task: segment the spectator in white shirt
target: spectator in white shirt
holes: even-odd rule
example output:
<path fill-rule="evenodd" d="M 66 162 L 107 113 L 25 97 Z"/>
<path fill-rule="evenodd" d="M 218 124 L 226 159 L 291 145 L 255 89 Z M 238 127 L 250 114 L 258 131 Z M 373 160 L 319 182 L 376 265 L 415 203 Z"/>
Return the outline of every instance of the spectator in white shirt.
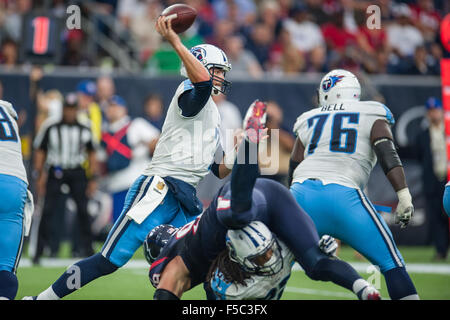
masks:
<path fill-rule="evenodd" d="M 307 10 L 305 6 L 298 4 L 292 10 L 290 14 L 291 18 L 286 19 L 283 24 L 283 27 L 288 31 L 291 36 L 292 44 L 300 51 L 304 53 L 308 53 L 318 47 L 324 47 L 324 41 L 320 27 L 309 19 Z"/>
<path fill-rule="evenodd" d="M 412 13 L 410 8 L 405 4 L 395 7 L 394 14 L 396 18 L 394 23 L 387 27 L 388 44 L 392 47 L 394 53 L 400 58 L 412 57 L 417 47 L 423 45 L 424 41 L 422 34 L 417 28 L 412 25 L 411 21 Z"/>

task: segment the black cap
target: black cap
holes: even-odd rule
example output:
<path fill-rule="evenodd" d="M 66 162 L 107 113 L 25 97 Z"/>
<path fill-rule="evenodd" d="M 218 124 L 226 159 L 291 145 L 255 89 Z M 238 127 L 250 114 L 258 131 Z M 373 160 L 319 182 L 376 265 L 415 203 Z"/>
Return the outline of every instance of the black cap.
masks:
<path fill-rule="evenodd" d="M 299 13 L 302 13 L 307 11 L 307 9 L 306 5 L 300 2 L 296 3 L 295 3 L 293 7 L 289 10 L 289 14 L 291 17 Z"/>
<path fill-rule="evenodd" d="M 64 102 L 63 107 L 77 107 L 78 103 L 78 99 L 77 94 L 73 93 L 68 93 L 64 98 Z"/>

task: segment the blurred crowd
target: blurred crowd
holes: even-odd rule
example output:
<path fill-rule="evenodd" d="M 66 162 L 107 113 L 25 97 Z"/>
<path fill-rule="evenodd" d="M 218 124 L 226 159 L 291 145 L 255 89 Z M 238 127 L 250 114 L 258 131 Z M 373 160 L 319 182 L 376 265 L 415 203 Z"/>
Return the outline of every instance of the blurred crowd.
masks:
<path fill-rule="evenodd" d="M 87 256 L 92 253 L 90 241 L 104 241 L 107 233 L 122 211 L 128 189 L 149 163 L 159 137 L 165 115 L 162 97 L 156 93 L 149 93 L 145 100 L 139 117 L 129 116 L 129 106 L 126 100 L 117 94 L 114 79 L 107 75 L 102 75 L 95 79 L 87 79 L 79 82 L 70 93 L 63 93 L 56 89 L 43 90 L 40 85 L 43 73 L 41 68 L 35 66 L 30 74 L 30 95 L 36 110 L 34 122 L 31 183 L 38 200 L 37 216 L 32 233 L 32 244 L 29 248 L 34 248 L 33 261 L 37 264 L 43 255 L 58 256 L 60 241 L 69 237 L 72 241 L 72 256 Z M 89 135 L 81 129 L 74 133 L 70 133 L 74 126 L 90 131 Z M 88 243 L 84 239 L 91 239 Z"/>
<path fill-rule="evenodd" d="M 442 0 L 223 0 L 100 0 L 96 1 L 30 0 L 0 0 L 0 32 L 1 44 L 0 63 L 9 66 L 20 64 L 19 49 L 21 45 L 21 18 L 40 5 L 49 5 L 49 12 L 58 17 L 67 17 L 66 8 L 71 3 L 79 4 L 86 17 L 106 17 L 113 20 L 117 27 L 107 31 L 103 23 L 96 23 L 97 31 L 111 36 L 111 32 L 120 34 L 120 39 L 129 39 L 123 45 L 134 43 L 135 55 L 142 69 L 155 74 L 168 73 L 178 73 L 180 65 L 178 57 L 168 44 L 164 43 L 154 27 L 155 21 L 164 8 L 172 4 L 183 2 L 197 9 L 198 15 L 194 25 L 180 36 L 187 47 L 206 42 L 220 47 L 226 52 L 233 66 L 232 73 L 258 78 L 266 75 L 282 77 L 310 72 L 323 72 L 336 68 L 343 68 L 356 72 L 419 75 L 436 75 L 440 73 L 439 59 L 445 55 L 439 40 L 439 28 L 441 20 L 450 9 L 450 1 Z M 93 55 L 86 44 L 87 36 L 82 24 L 81 30 L 63 30 L 64 49 L 59 64 L 77 66 L 99 66 L 112 59 L 107 54 Z M 380 21 L 373 16 L 378 10 L 366 12 L 369 5 L 377 5 L 380 10 Z"/>

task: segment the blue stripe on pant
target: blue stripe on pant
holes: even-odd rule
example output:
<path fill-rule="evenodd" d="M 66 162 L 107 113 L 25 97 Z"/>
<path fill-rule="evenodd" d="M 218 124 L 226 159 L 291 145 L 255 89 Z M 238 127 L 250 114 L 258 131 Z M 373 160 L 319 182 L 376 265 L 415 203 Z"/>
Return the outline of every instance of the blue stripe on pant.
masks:
<path fill-rule="evenodd" d="M 27 184 L 19 178 L 10 175 L 0 174 L 0 260 L 0 271 L 9 271 L 15 273 L 20 257 L 22 250 L 24 233 L 23 214 L 25 204 L 27 197 Z"/>
<path fill-rule="evenodd" d="M 391 232 L 382 217 L 375 209 L 367 197 L 359 190 L 335 184 L 323 185 L 319 180 L 307 180 L 302 183 L 294 183 L 291 187 L 291 191 L 299 204 L 313 220 L 320 236 L 328 234 L 341 240 L 349 245 L 366 257 L 370 262 L 380 267 L 381 272 L 385 272 L 391 269 L 404 266 L 404 261 L 394 242 Z"/>
<path fill-rule="evenodd" d="M 139 225 L 126 215 L 130 208 L 140 200 L 147 192 L 153 177 L 144 176 L 140 176 L 134 183 L 128 191 L 122 212 L 118 219 L 115 223 L 106 240 L 101 251 L 102 255 L 119 268 L 129 261 L 137 249 L 141 246 L 149 232 L 155 227 L 162 224 L 171 224 L 178 228 L 195 219 L 195 216 L 190 216 L 184 212 L 174 194 L 169 190 L 161 204 Z"/>

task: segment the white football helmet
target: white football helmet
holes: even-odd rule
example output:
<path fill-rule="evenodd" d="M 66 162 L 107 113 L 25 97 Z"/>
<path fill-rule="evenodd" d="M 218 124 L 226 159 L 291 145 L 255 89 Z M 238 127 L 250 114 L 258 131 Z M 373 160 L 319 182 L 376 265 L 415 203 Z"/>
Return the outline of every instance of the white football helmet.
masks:
<path fill-rule="evenodd" d="M 273 275 L 281 271 L 283 267 L 283 260 L 281 252 L 281 248 L 278 243 L 275 237 L 263 222 L 257 221 L 253 221 L 244 228 L 235 230 L 228 230 L 226 238 L 226 242 L 229 252 L 229 256 L 231 260 L 237 263 L 248 273 L 267 276 L 268 275 Z M 272 253 L 269 260 L 268 260 L 262 265 L 259 264 L 257 258 L 265 255 L 272 248 Z"/>
<path fill-rule="evenodd" d="M 321 81 L 318 89 L 318 93 L 319 105 L 327 105 L 337 103 L 348 100 L 354 100 L 359 101 L 361 93 L 361 87 L 358 80 L 355 75 L 348 71 L 341 69 L 335 69 L 330 72 L 323 77 Z"/>
<path fill-rule="evenodd" d="M 201 44 L 191 48 L 190 51 L 208 70 L 211 76 L 212 82 L 219 82 L 221 86 L 213 85 L 212 95 L 217 95 L 220 93 L 226 94 L 231 86 L 231 82 L 213 75 L 212 68 L 218 68 L 224 70 L 225 74 L 232 69 L 232 67 L 228 60 L 226 54 L 220 49 L 213 45 L 207 44 Z M 180 71 L 181 75 L 185 77 L 188 77 L 184 64 L 182 64 Z"/>

